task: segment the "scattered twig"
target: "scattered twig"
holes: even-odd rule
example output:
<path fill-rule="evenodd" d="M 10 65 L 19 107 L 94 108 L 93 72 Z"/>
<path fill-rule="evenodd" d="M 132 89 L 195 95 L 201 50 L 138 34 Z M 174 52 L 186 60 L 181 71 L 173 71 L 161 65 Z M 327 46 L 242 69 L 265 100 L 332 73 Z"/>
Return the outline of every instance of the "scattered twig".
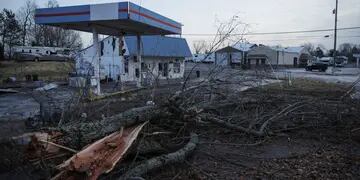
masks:
<path fill-rule="evenodd" d="M 74 153 L 76 153 L 79 152 L 75 150 L 61 145 L 48 141 L 44 140 L 38 140 L 41 142 L 45 143 L 50 144 L 57 147 L 68 151 Z"/>

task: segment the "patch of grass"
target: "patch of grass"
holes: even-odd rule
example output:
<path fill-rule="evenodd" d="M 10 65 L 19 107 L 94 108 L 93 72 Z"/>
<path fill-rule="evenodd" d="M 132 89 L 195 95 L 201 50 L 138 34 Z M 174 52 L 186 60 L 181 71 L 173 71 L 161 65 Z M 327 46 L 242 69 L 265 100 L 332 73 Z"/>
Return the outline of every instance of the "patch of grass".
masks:
<path fill-rule="evenodd" d="M 53 62 L 55 61 L 49 62 L 26 62 L 6 61 L 2 61 L 4 62 L 0 62 L 0 80 L 1 82 L 9 77 L 16 77 L 18 81 L 22 81 L 25 80 L 25 76 L 28 75 L 34 75 L 34 74 L 38 75 L 40 81 L 41 80 L 49 81 L 52 80 L 66 80 L 68 76 L 68 72 L 69 73 L 74 71 L 74 62 Z"/>
<path fill-rule="evenodd" d="M 320 98 L 339 98 L 343 95 L 349 90 L 349 86 L 342 84 L 333 83 L 329 83 L 322 81 L 306 79 L 302 79 L 298 78 L 300 79 L 295 79 L 293 80 L 291 85 L 284 81 L 280 83 L 270 84 L 262 87 L 263 90 L 270 93 L 281 93 L 281 92 L 292 95 L 299 95 L 312 96 Z"/>

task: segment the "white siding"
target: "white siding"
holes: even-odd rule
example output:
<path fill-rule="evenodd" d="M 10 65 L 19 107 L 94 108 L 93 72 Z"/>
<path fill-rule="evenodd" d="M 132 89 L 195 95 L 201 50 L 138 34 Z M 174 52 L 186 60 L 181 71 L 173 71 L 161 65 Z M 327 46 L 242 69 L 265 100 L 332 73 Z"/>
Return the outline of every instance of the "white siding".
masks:
<path fill-rule="evenodd" d="M 294 65 L 294 58 L 297 58 L 298 64 L 299 62 L 299 54 L 297 53 L 292 53 L 280 51 L 279 54 L 279 60 L 278 65 Z"/>
<path fill-rule="evenodd" d="M 230 65 L 230 63 L 241 63 L 242 61 L 242 52 L 217 52 L 216 55 L 216 64 L 219 65 Z"/>
<path fill-rule="evenodd" d="M 184 58 L 180 59 L 176 58 L 165 58 L 147 57 L 143 57 L 142 60 L 146 69 L 143 69 L 142 75 L 144 79 L 150 78 L 151 79 L 174 79 L 183 78 L 184 74 L 185 67 Z M 125 73 L 125 69 L 122 69 L 122 72 L 124 72 L 121 77 L 122 81 L 133 81 L 137 80 L 136 73 L 136 68 L 140 68 L 140 63 L 134 61 L 134 57 L 127 57 L 127 58 L 129 62 L 128 71 L 129 72 Z M 168 76 L 163 76 L 163 72 L 159 72 L 159 63 L 163 63 L 161 64 L 167 63 L 168 65 Z M 176 63 L 180 63 L 180 72 L 175 72 L 174 69 L 174 64 Z"/>
<path fill-rule="evenodd" d="M 100 64 L 100 75 L 101 79 L 105 79 L 106 76 L 115 80 L 117 80 L 119 76 L 122 81 L 128 82 L 129 81 L 137 81 L 136 73 L 136 69 L 140 67 L 140 63 L 135 61 L 133 56 L 129 56 L 127 50 L 124 58 L 119 55 L 119 50 L 118 39 L 116 39 L 115 48 L 114 50 L 112 44 L 113 38 L 106 38 L 103 42 L 104 47 L 102 53 Z M 179 58 L 171 57 L 167 58 L 159 57 L 142 57 L 142 62 L 146 64 L 146 67 L 148 67 L 148 71 L 143 70 L 142 74 L 144 78 L 150 78 L 154 79 L 154 77 L 161 79 L 172 79 L 183 78 L 185 66 L 184 62 L 185 58 Z M 76 68 L 78 73 L 83 74 L 88 74 L 89 70 L 86 68 L 86 64 L 91 64 L 96 61 L 94 61 L 93 52 L 93 47 L 91 46 L 80 53 L 78 58 L 76 58 Z M 158 69 L 159 63 L 168 63 L 168 76 L 166 77 L 159 73 Z M 180 72 L 174 72 L 174 63 L 180 63 Z M 129 62 L 128 63 L 128 72 L 125 72 L 125 61 Z M 125 50 L 127 48 L 125 42 Z"/>

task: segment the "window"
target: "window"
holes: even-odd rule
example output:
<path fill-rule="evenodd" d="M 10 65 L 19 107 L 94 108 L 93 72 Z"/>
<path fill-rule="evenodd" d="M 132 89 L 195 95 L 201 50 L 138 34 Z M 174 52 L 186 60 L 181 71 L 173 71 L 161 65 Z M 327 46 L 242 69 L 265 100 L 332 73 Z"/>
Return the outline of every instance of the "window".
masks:
<path fill-rule="evenodd" d="M 22 53 L 24 53 L 24 50 L 22 48 Z"/>
<path fill-rule="evenodd" d="M 36 50 L 36 52 L 39 52 L 39 50 Z"/>
<path fill-rule="evenodd" d="M 147 70 L 147 66 L 143 61 L 141 64 L 141 68 L 142 72 L 146 72 Z"/>
<path fill-rule="evenodd" d="M 175 62 L 173 65 L 173 72 L 176 73 L 180 73 L 180 62 Z"/>
<path fill-rule="evenodd" d="M 113 51 L 115 51 L 116 41 L 117 40 L 113 37 L 112 39 L 112 43 Z M 122 56 L 124 54 L 119 54 Z M 120 50 L 119 52 L 121 52 Z"/>
<path fill-rule="evenodd" d="M 158 69 L 159 73 L 161 71 L 163 71 L 163 63 L 159 63 L 158 65 Z"/>
<path fill-rule="evenodd" d="M 259 59 L 256 59 L 256 65 L 259 65 Z"/>
<path fill-rule="evenodd" d="M 31 49 L 30 51 L 29 49 L 29 53 L 32 53 Z"/>
<path fill-rule="evenodd" d="M 49 54 L 49 51 L 46 51 L 46 54 Z"/>
<path fill-rule="evenodd" d="M 104 41 L 101 41 L 101 51 L 100 56 L 103 56 L 104 54 Z"/>
<path fill-rule="evenodd" d="M 140 73 L 139 68 L 136 68 L 135 70 L 135 74 L 136 78 L 139 78 L 140 77 Z"/>
<path fill-rule="evenodd" d="M 266 60 L 265 59 L 261 59 L 261 64 L 264 65 L 265 65 Z"/>
<path fill-rule="evenodd" d="M 127 58 L 125 58 L 124 61 L 124 72 L 127 73 L 129 72 L 129 62 Z"/>
<path fill-rule="evenodd" d="M 133 56 L 134 60 L 134 62 L 135 62 L 139 61 L 137 60 L 137 56 Z"/>

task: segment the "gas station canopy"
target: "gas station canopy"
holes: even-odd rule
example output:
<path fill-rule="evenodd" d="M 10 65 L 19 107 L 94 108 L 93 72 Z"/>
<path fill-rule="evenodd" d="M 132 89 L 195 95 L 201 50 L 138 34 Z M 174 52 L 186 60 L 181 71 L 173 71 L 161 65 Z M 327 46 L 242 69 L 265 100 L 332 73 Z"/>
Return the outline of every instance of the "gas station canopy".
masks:
<path fill-rule="evenodd" d="M 112 35 L 117 36 L 124 32 L 127 35 L 135 35 L 139 34 L 144 35 L 158 35 L 181 34 L 182 29 L 182 25 L 179 23 L 166 17 L 130 2 L 120 2 L 118 3 L 113 3 L 75 6 L 50 8 L 46 8 L 36 9 L 35 18 L 36 24 L 46 25 L 88 32 L 92 32 L 92 28 L 96 27 L 97 32 L 100 34 Z"/>

